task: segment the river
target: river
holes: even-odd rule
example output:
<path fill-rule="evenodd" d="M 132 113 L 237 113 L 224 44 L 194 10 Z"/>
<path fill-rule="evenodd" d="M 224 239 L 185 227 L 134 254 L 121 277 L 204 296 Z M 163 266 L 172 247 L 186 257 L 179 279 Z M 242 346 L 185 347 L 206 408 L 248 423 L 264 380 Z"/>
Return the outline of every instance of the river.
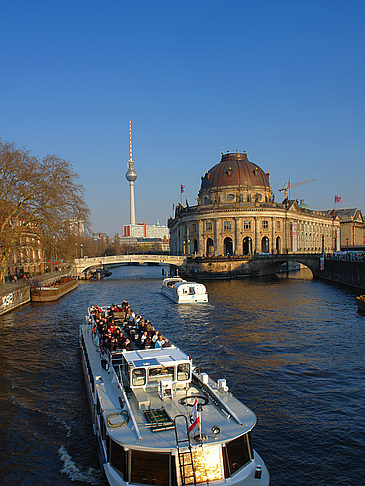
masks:
<path fill-rule="evenodd" d="M 79 288 L 55 304 L 28 304 L 0 318 L 0 386 L 1 408 L 0 445 L 1 485 L 105 485 L 105 480 L 99 468 L 80 363 L 77 340 L 79 324 L 83 321 L 88 305 L 114 303 L 127 299 L 134 309 L 149 319 L 171 340 L 194 358 L 196 363 L 215 378 L 226 378 L 231 391 L 257 414 L 257 423 L 253 436 L 254 446 L 260 453 L 270 470 L 272 486 L 341 486 L 365 484 L 364 462 L 365 454 L 365 316 L 357 313 L 354 291 L 305 278 L 219 281 L 206 283 L 210 300 L 209 304 L 178 306 L 160 294 L 161 267 L 127 267 L 113 268 L 113 275 L 102 281 L 80 282 Z"/>

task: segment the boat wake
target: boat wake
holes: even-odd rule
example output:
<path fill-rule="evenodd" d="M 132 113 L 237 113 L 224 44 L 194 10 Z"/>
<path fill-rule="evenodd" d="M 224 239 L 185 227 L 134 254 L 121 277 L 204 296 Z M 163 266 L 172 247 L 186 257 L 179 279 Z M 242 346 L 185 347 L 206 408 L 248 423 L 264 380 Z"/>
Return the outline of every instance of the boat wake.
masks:
<path fill-rule="evenodd" d="M 73 461 L 70 455 L 63 444 L 58 451 L 60 458 L 64 465 L 60 471 L 65 474 L 73 481 L 78 481 L 86 483 L 97 486 L 105 485 L 101 471 L 90 467 L 86 471 L 82 471 L 80 467 Z"/>

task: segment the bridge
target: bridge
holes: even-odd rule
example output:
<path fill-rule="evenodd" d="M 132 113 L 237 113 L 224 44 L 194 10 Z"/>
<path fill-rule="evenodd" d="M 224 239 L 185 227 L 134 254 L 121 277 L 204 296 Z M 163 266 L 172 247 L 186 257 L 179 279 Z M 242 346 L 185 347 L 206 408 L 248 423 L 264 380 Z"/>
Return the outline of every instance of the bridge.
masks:
<path fill-rule="evenodd" d="M 160 255 L 146 254 L 138 254 L 128 255 L 122 254 L 124 255 L 119 255 L 96 257 L 91 258 L 87 257 L 74 260 L 75 270 L 77 276 L 81 276 L 85 272 L 90 269 L 94 269 L 99 268 L 104 265 L 109 266 L 136 264 L 172 265 L 180 268 L 186 258 L 185 256 Z"/>
<path fill-rule="evenodd" d="M 199 257 L 195 258 L 189 257 L 184 263 L 182 270 L 182 274 L 188 277 L 196 277 L 213 279 L 218 278 L 233 278 L 252 277 L 270 275 L 277 273 L 282 264 L 290 262 L 301 263 L 310 269 L 314 277 L 320 277 L 320 258 L 321 254 L 307 253 L 290 253 L 286 254 L 275 254 L 235 256 Z"/>

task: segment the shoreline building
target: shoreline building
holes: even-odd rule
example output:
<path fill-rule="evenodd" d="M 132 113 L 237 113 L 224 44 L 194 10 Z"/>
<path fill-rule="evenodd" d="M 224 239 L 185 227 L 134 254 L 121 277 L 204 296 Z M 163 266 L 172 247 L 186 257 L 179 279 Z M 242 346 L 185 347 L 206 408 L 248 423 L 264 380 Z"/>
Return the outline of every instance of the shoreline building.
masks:
<path fill-rule="evenodd" d="M 309 209 L 295 200 L 284 199 L 281 203 L 275 202 L 274 195 L 269 182 L 269 172 L 265 172 L 256 164 L 249 161 L 246 152 L 223 154 L 220 162 L 207 171 L 201 178 L 201 185 L 197 205 L 184 207 L 180 204 L 176 207 L 174 218 L 169 218 L 168 225 L 170 232 L 170 253 L 176 255 L 185 255 L 202 257 L 215 256 L 242 256 L 262 253 L 266 254 L 295 253 L 319 253 L 323 250 L 328 253 L 340 249 L 340 215 L 330 214 L 326 211 L 317 211 Z"/>
<path fill-rule="evenodd" d="M 123 236 L 119 236 L 119 240 L 122 245 L 131 244 L 138 246 L 143 246 L 150 249 L 156 249 L 156 251 L 160 251 L 169 252 L 169 228 L 166 226 L 160 226 L 159 224 L 153 225 L 149 225 L 145 223 L 139 223 L 134 225 L 123 225 Z"/>

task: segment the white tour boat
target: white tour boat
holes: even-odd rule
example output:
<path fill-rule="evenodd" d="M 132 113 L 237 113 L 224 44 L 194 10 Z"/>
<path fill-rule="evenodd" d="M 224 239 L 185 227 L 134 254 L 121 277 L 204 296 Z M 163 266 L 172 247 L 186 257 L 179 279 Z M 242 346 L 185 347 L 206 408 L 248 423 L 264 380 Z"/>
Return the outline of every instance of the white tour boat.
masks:
<path fill-rule="evenodd" d="M 269 474 L 262 459 L 252 446 L 251 432 L 256 423 L 256 415 L 229 392 L 224 379 L 214 382 L 207 374 L 199 372 L 193 365 L 191 358 L 175 346 L 147 349 L 119 350 L 102 352 L 99 345 L 99 334 L 93 312 L 89 310 L 85 324 L 80 326 L 80 349 L 94 432 L 97 440 L 100 461 L 110 485 L 133 485 L 180 486 L 201 484 L 221 486 L 268 486 Z M 130 324 L 121 319 L 120 325 L 125 335 L 131 334 Z M 103 313 L 108 314 L 108 307 L 101 307 Z"/>
<path fill-rule="evenodd" d="M 193 282 L 189 282 L 179 277 L 172 277 L 170 278 L 165 278 L 162 283 L 161 292 L 165 295 L 170 298 L 177 303 L 204 303 L 208 302 L 208 296 L 206 288 L 203 284 Z"/>

